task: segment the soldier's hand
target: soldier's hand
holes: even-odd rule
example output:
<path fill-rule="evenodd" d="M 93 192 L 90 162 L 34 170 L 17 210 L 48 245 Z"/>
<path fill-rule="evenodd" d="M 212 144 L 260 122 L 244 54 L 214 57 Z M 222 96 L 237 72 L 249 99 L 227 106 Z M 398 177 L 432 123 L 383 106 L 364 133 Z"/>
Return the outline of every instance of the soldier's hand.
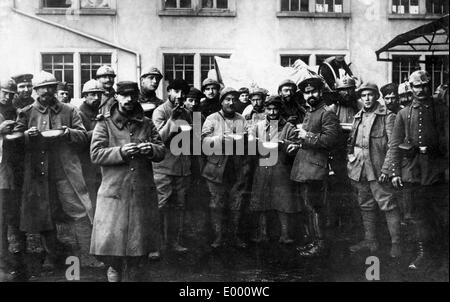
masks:
<path fill-rule="evenodd" d="M 388 176 L 386 174 L 382 173 L 379 178 L 378 181 L 380 183 L 384 183 L 388 181 Z"/>
<path fill-rule="evenodd" d="M 139 151 L 140 149 L 140 154 L 147 155 L 151 153 L 152 151 L 152 147 L 151 143 L 142 143 L 138 145 Z"/>
<path fill-rule="evenodd" d="M 32 127 L 30 128 L 29 128 L 27 132 L 28 132 L 29 136 L 34 137 L 38 136 L 40 133 L 40 131 L 36 128 L 38 127 Z"/>
<path fill-rule="evenodd" d="M 180 106 L 176 106 L 176 107 L 172 109 L 172 113 L 171 115 L 172 119 L 176 120 L 177 119 L 180 117 L 183 111 L 183 110 Z"/>
<path fill-rule="evenodd" d="M 69 136 L 69 128 L 66 126 L 62 126 L 61 128 L 64 132 L 61 136 L 61 137 L 66 138 L 70 137 Z"/>
<path fill-rule="evenodd" d="M 305 139 L 307 134 L 307 130 L 306 132 L 302 127 L 300 128 L 298 128 L 293 131 L 298 132 L 298 138 L 303 139 Z"/>
<path fill-rule="evenodd" d="M 121 147 L 121 152 L 125 157 L 129 157 L 136 154 L 140 151 L 136 143 L 130 143 Z"/>
<path fill-rule="evenodd" d="M 391 181 L 393 186 L 395 187 L 393 188 L 400 189 L 402 186 L 403 188 L 403 185 L 401 177 L 397 176 L 395 177 L 393 177 Z"/>
<path fill-rule="evenodd" d="M 3 134 L 7 134 L 11 133 L 16 123 L 15 122 L 15 121 L 10 120 L 6 120 L 0 124 L 0 133 Z"/>
<path fill-rule="evenodd" d="M 291 154 L 298 150 L 300 146 L 297 144 L 291 144 L 287 147 L 287 151 L 290 155 Z"/>

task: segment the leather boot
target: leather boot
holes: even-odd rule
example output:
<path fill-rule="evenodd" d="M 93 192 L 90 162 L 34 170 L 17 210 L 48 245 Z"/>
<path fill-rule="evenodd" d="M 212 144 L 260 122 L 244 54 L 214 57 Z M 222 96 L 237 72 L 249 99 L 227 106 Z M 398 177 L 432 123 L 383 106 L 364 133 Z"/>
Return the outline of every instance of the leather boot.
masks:
<path fill-rule="evenodd" d="M 378 243 L 376 239 L 376 213 L 373 209 L 372 211 L 361 211 L 363 223 L 365 234 L 364 240 L 354 245 L 349 248 L 350 252 L 354 252 L 353 253 L 368 249 L 372 254 L 378 250 Z"/>
<path fill-rule="evenodd" d="M 43 262 L 42 268 L 45 270 L 52 271 L 56 269 L 57 265 L 57 256 L 56 249 L 57 243 L 56 231 L 46 231 L 48 232 L 43 232 L 41 233 L 41 237 L 46 254 L 44 264 Z"/>
<path fill-rule="evenodd" d="M 417 270 L 422 269 L 426 267 L 429 261 L 429 258 L 427 253 L 426 252 L 425 243 L 421 241 L 417 241 L 417 247 L 416 256 L 415 260 L 411 262 L 408 268 L 412 270 Z"/>
<path fill-rule="evenodd" d="M 285 213 L 279 212 L 278 214 L 280 222 L 281 230 L 281 235 L 279 241 L 281 243 L 285 244 L 289 244 L 293 243 L 293 241 L 290 237 L 289 239 L 288 230 L 288 215 Z"/>
<path fill-rule="evenodd" d="M 320 213 L 313 211 L 310 215 L 311 222 L 313 226 L 314 234 L 315 239 L 313 243 L 309 245 L 311 248 L 306 248 L 299 251 L 299 255 L 303 257 L 320 257 L 326 255 L 328 250 L 325 240 L 325 236 L 324 231 L 326 222 Z"/>
<path fill-rule="evenodd" d="M 223 225 L 223 221 L 222 214 L 221 210 L 212 210 L 211 213 L 211 217 L 213 228 L 214 228 L 215 238 L 214 242 L 210 246 L 215 249 L 221 247 L 223 244 L 223 229 L 222 231 Z"/>
<path fill-rule="evenodd" d="M 82 267 L 104 267 L 103 263 L 96 260 L 94 256 L 90 255 L 90 244 L 91 240 L 92 228 L 90 221 L 88 217 L 85 217 L 78 220 L 73 223 L 75 233 L 76 241 L 76 249 L 78 253 Z"/>
<path fill-rule="evenodd" d="M 260 213 L 258 219 L 258 223 L 256 232 L 255 236 L 250 240 L 255 243 L 267 242 L 268 241 L 267 230 L 267 224 L 266 217 L 265 213 Z"/>
<path fill-rule="evenodd" d="M 166 250 L 168 246 L 169 242 L 169 219 L 168 215 L 169 215 L 168 211 L 165 209 L 161 209 L 160 212 L 161 217 L 160 221 L 161 221 L 160 227 L 161 235 L 161 248 L 162 250 Z"/>
<path fill-rule="evenodd" d="M 175 251 L 178 252 L 183 253 L 188 251 L 188 249 L 187 248 L 182 246 L 181 244 L 184 226 L 184 217 L 185 213 L 184 210 L 176 210 L 175 213 L 177 226 L 176 235 L 176 239 L 172 246 Z"/>
<path fill-rule="evenodd" d="M 400 238 L 400 215 L 398 209 L 396 209 L 389 211 L 385 212 L 386 219 L 391 239 L 391 245 L 390 256 L 393 258 L 397 258 L 401 256 L 402 252 L 401 253 Z"/>
<path fill-rule="evenodd" d="M 316 244 L 316 238 L 314 238 L 314 223 L 313 214 L 309 212 L 305 215 L 303 215 L 304 219 L 303 217 L 304 222 L 302 224 L 303 228 L 304 226 L 305 234 L 308 236 L 304 236 L 304 243 L 302 246 L 296 247 L 297 251 L 301 252 L 309 250 L 315 246 Z"/>
<path fill-rule="evenodd" d="M 235 247 L 242 248 L 246 248 L 247 246 L 247 244 L 240 239 L 238 234 L 239 232 L 239 228 L 240 218 L 241 216 L 239 211 L 232 211 L 232 234 L 233 238 L 232 239 L 232 243 Z"/>

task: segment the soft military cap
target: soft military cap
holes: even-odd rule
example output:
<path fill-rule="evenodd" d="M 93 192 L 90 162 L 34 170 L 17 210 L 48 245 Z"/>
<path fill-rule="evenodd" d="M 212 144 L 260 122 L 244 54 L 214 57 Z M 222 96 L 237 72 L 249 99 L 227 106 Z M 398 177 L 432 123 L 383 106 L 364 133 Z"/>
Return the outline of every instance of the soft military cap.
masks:
<path fill-rule="evenodd" d="M 136 82 L 128 81 L 117 82 L 117 94 L 122 95 L 138 94 L 139 92 L 139 88 L 137 83 Z"/>
<path fill-rule="evenodd" d="M 12 76 L 12 78 L 15 82 L 16 84 L 25 83 L 32 83 L 33 75 L 31 74 L 20 74 L 18 75 Z"/>

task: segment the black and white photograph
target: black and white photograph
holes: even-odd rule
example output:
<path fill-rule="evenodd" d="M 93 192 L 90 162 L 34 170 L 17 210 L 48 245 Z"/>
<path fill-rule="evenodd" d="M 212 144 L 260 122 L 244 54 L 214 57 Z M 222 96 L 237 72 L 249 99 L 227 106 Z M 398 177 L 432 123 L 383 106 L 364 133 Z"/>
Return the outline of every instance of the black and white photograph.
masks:
<path fill-rule="evenodd" d="M 0 0 L 0 283 L 33 282 L 83 283 L 132 282 L 171 283 L 173 296 L 213 300 L 222 297 L 272 297 L 277 284 L 347 282 L 449 282 L 449 0 Z"/>

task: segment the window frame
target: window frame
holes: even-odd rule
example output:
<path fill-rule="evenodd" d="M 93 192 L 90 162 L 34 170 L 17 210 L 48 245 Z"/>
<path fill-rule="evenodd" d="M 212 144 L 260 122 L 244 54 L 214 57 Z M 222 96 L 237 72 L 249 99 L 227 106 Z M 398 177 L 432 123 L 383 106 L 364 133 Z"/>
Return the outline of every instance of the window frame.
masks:
<path fill-rule="evenodd" d="M 329 56 L 338 55 L 345 55 L 345 59 L 347 63 L 351 62 L 351 58 L 350 51 L 345 49 L 328 50 L 320 49 L 319 50 L 315 49 L 311 50 L 311 49 L 293 49 L 289 50 L 279 50 L 277 53 L 277 62 L 281 67 L 281 56 L 304 56 L 309 55 L 309 61 L 304 63 L 310 66 L 316 66 L 317 56 L 324 55 L 331 55 Z"/>
<path fill-rule="evenodd" d="M 172 54 L 173 55 L 194 55 L 194 81 L 193 86 L 199 89 L 201 88 L 201 55 L 215 56 L 218 55 L 227 55 L 232 56 L 234 52 L 232 49 L 186 49 L 164 48 L 160 48 L 158 51 L 158 56 L 161 61 L 160 67 L 165 77 L 165 66 L 164 55 Z M 161 83 L 159 89 L 165 100 L 167 95 L 167 84 L 165 78 Z"/>
<path fill-rule="evenodd" d="M 316 12 L 316 0 L 309 0 L 309 12 L 301 11 L 281 11 L 281 0 L 277 0 L 277 11 L 276 16 L 279 18 L 289 18 L 293 17 L 300 18 L 330 18 L 347 19 L 351 18 L 351 0 L 343 0 L 343 4 L 342 13 L 330 12 Z"/>
<path fill-rule="evenodd" d="M 391 20 L 436 20 L 440 18 L 446 14 L 435 14 L 427 12 L 426 7 L 426 0 L 419 0 L 419 12 L 418 14 L 414 14 L 408 13 L 402 14 L 394 13 L 392 12 L 393 0 L 389 0 L 388 3 L 387 11 L 388 19 Z"/>
<path fill-rule="evenodd" d="M 118 53 L 116 49 L 91 49 L 87 48 L 83 49 L 77 48 L 56 48 L 54 49 L 42 49 L 38 50 L 36 55 L 37 57 L 37 65 L 35 69 L 35 74 L 37 74 L 41 71 L 43 62 L 42 61 L 42 55 L 47 54 L 72 54 L 73 56 L 74 75 L 73 76 L 74 81 L 73 85 L 74 89 L 73 94 L 73 99 L 81 99 L 81 91 L 83 83 L 81 83 L 81 54 L 96 54 L 111 55 L 111 65 L 118 75 L 115 82 L 119 81 L 118 62 Z"/>
<path fill-rule="evenodd" d="M 117 14 L 117 0 L 109 0 L 110 4 L 110 8 L 81 8 L 81 0 L 73 0 L 72 6 L 68 8 L 50 8 L 44 6 L 44 0 L 39 0 L 39 7 L 36 11 L 36 15 L 111 15 L 113 16 Z"/>
<path fill-rule="evenodd" d="M 228 0 L 228 9 L 208 8 L 202 8 L 202 0 L 191 0 L 191 8 L 166 8 L 164 4 L 165 0 L 159 0 L 159 6 L 160 4 L 158 15 L 162 17 L 167 16 L 175 16 L 198 17 L 236 17 L 237 13 L 236 4 L 236 0 Z"/>

